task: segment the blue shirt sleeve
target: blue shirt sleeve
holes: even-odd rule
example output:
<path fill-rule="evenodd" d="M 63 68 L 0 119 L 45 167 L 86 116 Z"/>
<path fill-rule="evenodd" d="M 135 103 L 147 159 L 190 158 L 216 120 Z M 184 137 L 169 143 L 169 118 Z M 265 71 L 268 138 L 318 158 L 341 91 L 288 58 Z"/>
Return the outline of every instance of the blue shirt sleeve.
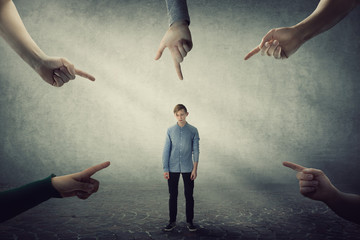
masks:
<path fill-rule="evenodd" d="M 187 21 L 189 25 L 190 23 L 190 19 L 187 6 L 186 0 L 166 0 L 167 10 L 169 17 L 169 25 L 171 26 L 174 22 L 181 21 Z"/>
<path fill-rule="evenodd" d="M 166 136 L 165 145 L 164 147 L 162 161 L 163 159 L 163 168 L 164 172 L 169 172 L 169 164 L 171 149 L 171 141 L 169 131 L 168 129 Z"/>
<path fill-rule="evenodd" d="M 200 141 L 199 135 L 197 129 L 196 130 L 193 140 L 193 147 L 192 145 L 193 151 L 193 160 L 194 162 L 198 162 L 199 160 L 199 139 Z"/>

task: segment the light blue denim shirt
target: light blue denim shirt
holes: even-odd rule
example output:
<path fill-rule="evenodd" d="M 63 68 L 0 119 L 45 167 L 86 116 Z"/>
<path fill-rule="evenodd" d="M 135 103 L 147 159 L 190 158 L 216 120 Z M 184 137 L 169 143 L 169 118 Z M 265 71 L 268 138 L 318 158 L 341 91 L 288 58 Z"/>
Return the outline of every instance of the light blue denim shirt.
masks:
<path fill-rule="evenodd" d="M 193 167 L 193 161 L 198 163 L 199 159 L 199 137 L 198 130 L 190 124 L 186 123 L 182 128 L 177 124 L 169 128 L 168 127 L 165 144 L 163 152 L 163 166 L 164 172 L 176 172 L 187 173 L 192 171 Z"/>
<path fill-rule="evenodd" d="M 166 0 L 167 10 L 169 18 L 169 24 L 170 26 L 175 22 L 184 20 L 188 22 L 190 25 L 190 19 L 187 5 L 186 0 Z"/>

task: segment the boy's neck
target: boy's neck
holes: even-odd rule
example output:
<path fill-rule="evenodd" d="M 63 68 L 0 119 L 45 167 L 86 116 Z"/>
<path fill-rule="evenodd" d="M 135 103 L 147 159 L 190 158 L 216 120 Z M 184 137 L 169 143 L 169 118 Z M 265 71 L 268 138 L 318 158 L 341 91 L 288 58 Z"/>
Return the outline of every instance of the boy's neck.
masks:
<path fill-rule="evenodd" d="M 185 126 L 187 122 L 186 121 L 181 123 L 177 122 L 178 126 L 183 127 Z"/>

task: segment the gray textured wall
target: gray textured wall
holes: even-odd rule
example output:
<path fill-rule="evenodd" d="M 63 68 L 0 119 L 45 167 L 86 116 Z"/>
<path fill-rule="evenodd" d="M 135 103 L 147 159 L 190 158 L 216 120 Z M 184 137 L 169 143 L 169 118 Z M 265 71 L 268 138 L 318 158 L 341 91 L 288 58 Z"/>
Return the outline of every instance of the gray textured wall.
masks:
<path fill-rule="evenodd" d="M 167 49 L 159 63 L 153 60 L 159 43 L 167 28 L 166 8 L 164 1 L 121 1 L 113 0 L 94 1 L 17 0 L 16 4 L 26 26 L 33 38 L 48 55 L 65 56 L 79 68 L 92 73 L 97 79 L 95 83 L 79 78 L 59 89 L 45 84 L 4 42 L 0 40 L 0 183 L 18 184 L 44 177 L 53 172 L 60 174 L 70 173 L 109 159 L 112 163 L 110 168 L 98 174 L 97 178 L 112 181 L 139 181 L 146 177 L 148 183 L 162 180 L 161 154 L 167 127 L 175 123 L 172 111 L 174 104 L 185 103 L 190 113 L 188 121 L 199 129 L 201 150 L 198 181 L 247 187 L 254 184 L 292 182 L 296 184 L 293 172 L 281 166 L 281 162 L 287 160 L 322 169 L 337 183 L 355 183 L 359 181 L 360 99 L 359 69 L 360 65 L 360 7 L 355 10 L 331 30 L 309 41 L 289 60 L 277 61 L 266 57 L 256 56 L 245 62 L 242 57 L 258 44 L 264 34 L 273 27 L 290 26 L 300 21 L 314 10 L 318 1 L 302 0 L 273 2 L 248 0 L 244 1 L 188 0 L 194 47 L 182 65 L 185 80 L 179 82 Z"/>

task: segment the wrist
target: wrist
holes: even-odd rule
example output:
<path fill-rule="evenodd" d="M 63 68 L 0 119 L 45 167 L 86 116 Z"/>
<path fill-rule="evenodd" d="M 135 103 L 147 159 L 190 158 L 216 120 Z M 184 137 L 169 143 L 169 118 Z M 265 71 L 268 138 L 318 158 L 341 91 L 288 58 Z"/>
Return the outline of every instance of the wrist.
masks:
<path fill-rule="evenodd" d="M 330 207 L 336 205 L 340 200 L 343 193 L 336 188 L 336 187 L 332 185 L 327 197 L 322 201 Z"/>
<path fill-rule="evenodd" d="M 41 71 L 42 66 L 43 67 L 45 62 L 48 57 L 41 49 L 37 48 L 36 49 L 32 49 L 29 51 L 27 51 L 20 55 L 23 60 L 34 70 L 38 73 L 42 72 Z"/>
<path fill-rule="evenodd" d="M 60 191 L 60 190 L 57 185 L 57 181 L 59 177 L 58 177 L 54 174 L 52 174 L 51 177 L 51 184 L 54 191 L 53 192 L 52 197 L 58 198 L 62 198 L 63 197 Z"/>
<path fill-rule="evenodd" d="M 53 175 L 51 179 L 52 186 L 55 187 L 53 188 L 60 192 L 58 188 L 58 178 L 60 177 L 58 177 L 54 175 Z"/>
<path fill-rule="evenodd" d="M 289 28 L 292 29 L 293 33 L 293 39 L 300 42 L 300 46 L 301 45 L 311 38 L 312 36 L 311 32 L 308 29 L 304 24 L 300 23 L 297 24 Z"/>
<path fill-rule="evenodd" d="M 28 58 L 28 64 L 36 71 L 42 67 L 40 66 L 43 66 L 46 60 L 49 58 L 42 50 L 38 49 L 31 52 Z"/>
<path fill-rule="evenodd" d="M 175 27 L 184 26 L 188 27 L 189 25 L 188 21 L 184 20 L 179 20 L 181 21 L 177 21 L 170 25 L 170 28 Z"/>

